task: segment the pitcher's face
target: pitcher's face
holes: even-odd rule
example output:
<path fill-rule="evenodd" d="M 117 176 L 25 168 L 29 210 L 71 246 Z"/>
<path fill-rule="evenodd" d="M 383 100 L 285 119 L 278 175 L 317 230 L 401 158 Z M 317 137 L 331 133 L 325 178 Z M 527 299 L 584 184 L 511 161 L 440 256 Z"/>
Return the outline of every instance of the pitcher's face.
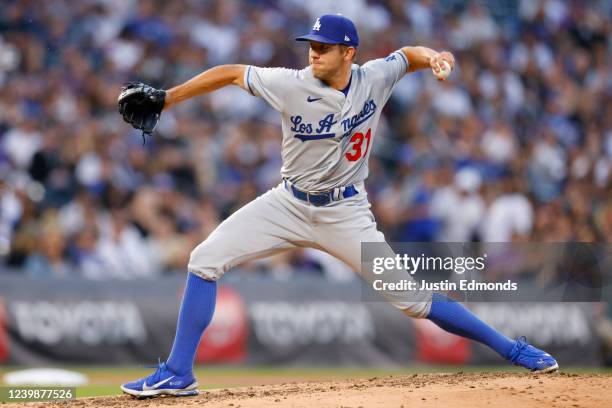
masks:
<path fill-rule="evenodd" d="M 335 76 L 342 68 L 346 64 L 352 62 L 352 54 L 349 50 L 353 47 L 348 47 L 335 44 L 329 44 L 312 41 L 310 41 L 309 57 L 309 61 L 313 74 L 317 79 L 326 80 Z"/>

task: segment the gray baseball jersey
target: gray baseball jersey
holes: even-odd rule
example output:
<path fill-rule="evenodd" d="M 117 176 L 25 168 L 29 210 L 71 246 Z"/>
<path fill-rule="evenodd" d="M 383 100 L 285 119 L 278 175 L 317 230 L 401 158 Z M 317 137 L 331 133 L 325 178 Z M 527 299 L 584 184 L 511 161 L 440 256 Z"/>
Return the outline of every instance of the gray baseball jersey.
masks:
<path fill-rule="evenodd" d="M 402 51 L 395 51 L 387 57 L 370 61 L 362 66 L 353 64 L 350 84 L 347 95 L 328 86 L 314 76 L 310 67 L 300 70 L 281 68 L 262 68 L 250 66 L 245 70 L 244 82 L 252 94 L 263 98 L 282 115 L 282 176 L 304 190 L 313 191 L 328 190 L 357 183 L 364 180 L 368 174 L 368 159 L 376 133 L 382 109 L 396 84 L 407 71 L 408 62 Z"/>

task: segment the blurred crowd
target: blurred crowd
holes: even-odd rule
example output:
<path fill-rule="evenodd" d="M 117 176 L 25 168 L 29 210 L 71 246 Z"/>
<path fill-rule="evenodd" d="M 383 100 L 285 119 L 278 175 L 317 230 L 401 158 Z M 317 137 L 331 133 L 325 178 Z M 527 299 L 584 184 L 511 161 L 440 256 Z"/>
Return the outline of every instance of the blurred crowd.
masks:
<path fill-rule="evenodd" d="M 284 0 L 81 0 L 4 0 L 0 9 L 0 262 L 4 268 L 39 277 L 81 275 L 92 279 L 148 277 L 185 269 L 190 251 L 228 215 L 280 181 L 280 119 L 264 102 L 233 86 L 187 102 L 164 113 L 153 138 L 146 142 L 117 115 L 116 99 L 123 82 L 137 80 L 168 88 L 218 64 L 233 63 L 300 68 L 307 65 L 307 46 L 291 39 L 308 31 L 317 15 L 337 11 L 357 22 L 361 39 L 357 63 L 381 57 L 404 45 L 420 45 L 453 51 L 459 65 L 448 81 L 438 83 L 429 71 L 407 75 L 399 84 L 386 107 L 370 163 L 368 191 L 377 220 L 388 241 L 591 241 L 612 241 L 612 150 L 611 1 L 545 0 L 500 1 L 354 0 L 349 2 Z M 313 250 L 296 251 L 245 267 L 250 271 L 288 276 L 296 267 L 338 278 L 347 277 L 340 264 Z"/>

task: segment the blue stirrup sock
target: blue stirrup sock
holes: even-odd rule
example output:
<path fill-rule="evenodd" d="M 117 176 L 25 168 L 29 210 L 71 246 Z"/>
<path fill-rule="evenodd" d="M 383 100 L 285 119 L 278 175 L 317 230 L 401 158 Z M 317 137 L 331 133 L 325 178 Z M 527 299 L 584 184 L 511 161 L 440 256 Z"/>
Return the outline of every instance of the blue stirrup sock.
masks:
<path fill-rule="evenodd" d="M 496 330 L 481 320 L 475 315 L 461 304 L 439 293 L 433 293 L 432 302 L 430 312 L 427 318 L 443 329 L 451 333 L 480 342 L 490 347 L 503 357 L 507 359 L 509 353 L 515 342 L 511 339 Z"/>
<path fill-rule="evenodd" d="M 212 319 L 214 313 L 216 301 L 217 285 L 216 281 L 208 281 L 192 273 L 188 273 L 187 281 L 180 309 L 175 337 L 171 353 L 166 363 L 171 370 L 179 375 L 183 375 L 192 371 L 196 351 L 202 335 Z"/>

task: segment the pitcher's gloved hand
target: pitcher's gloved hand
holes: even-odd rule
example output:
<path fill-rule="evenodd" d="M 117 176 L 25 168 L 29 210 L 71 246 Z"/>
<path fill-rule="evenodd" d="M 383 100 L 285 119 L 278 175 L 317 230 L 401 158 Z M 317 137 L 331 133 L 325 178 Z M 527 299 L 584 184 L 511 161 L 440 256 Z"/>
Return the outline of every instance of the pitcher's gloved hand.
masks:
<path fill-rule="evenodd" d="M 145 134 L 151 135 L 158 122 L 165 103 L 166 92 L 152 87 L 146 84 L 138 82 L 139 83 L 128 83 L 124 85 L 117 101 L 119 113 L 123 116 L 123 119 L 133 127 L 143 132 L 143 145 L 145 141 Z"/>

